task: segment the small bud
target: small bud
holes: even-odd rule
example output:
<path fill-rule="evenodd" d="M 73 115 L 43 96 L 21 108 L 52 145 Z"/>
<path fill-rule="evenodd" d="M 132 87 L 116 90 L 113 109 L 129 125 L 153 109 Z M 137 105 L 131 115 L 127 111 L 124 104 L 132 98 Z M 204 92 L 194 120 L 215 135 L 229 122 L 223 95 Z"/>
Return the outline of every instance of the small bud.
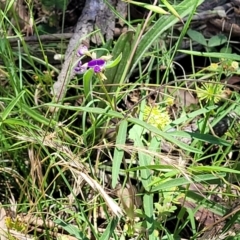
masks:
<path fill-rule="evenodd" d="M 88 54 L 88 48 L 86 46 L 82 46 L 82 48 L 81 46 L 77 52 L 77 56 L 82 57 L 80 56 L 86 55 L 87 52 Z"/>
<path fill-rule="evenodd" d="M 112 59 L 112 55 L 104 55 L 106 56 L 102 56 L 99 58 L 105 61 L 108 61 Z"/>

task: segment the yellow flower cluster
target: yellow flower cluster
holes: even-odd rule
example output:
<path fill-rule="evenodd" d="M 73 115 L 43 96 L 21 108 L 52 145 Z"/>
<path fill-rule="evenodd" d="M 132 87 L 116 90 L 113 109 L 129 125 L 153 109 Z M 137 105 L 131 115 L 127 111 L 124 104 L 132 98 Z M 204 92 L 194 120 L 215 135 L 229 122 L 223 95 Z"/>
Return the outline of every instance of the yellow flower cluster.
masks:
<path fill-rule="evenodd" d="M 196 90 L 196 92 L 198 97 L 201 101 L 204 100 L 207 102 L 212 101 L 213 99 L 214 103 L 218 103 L 221 100 L 223 92 L 223 85 L 219 83 L 204 83 L 201 88 L 197 87 Z"/>
<path fill-rule="evenodd" d="M 239 69 L 239 63 L 235 61 L 232 61 L 231 66 L 232 69 L 236 71 Z"/>
<path fill-rule="evenodd" d="M 229 60 L 221 59 L 221 62 L 219 63 L 212 63 L 206 68 L 210 71 L 214 71 L 213 72 L 225 70 L 226 71 L 235 72 L 239 70 L 239 63 L 235 61 Z"/>
<path fill-rule="evenodd" d="M 211 64 L 208 68 L 208 70 L 213 71 L 219 70 L 218 69 L 218 64 L 216 63 L 211 63 Z"/>
<path fill-rule="evenodd" d="M 146 105 L 144 109 L 143 116 L 143 120 L 152 125 L 156 127 L 161 130 L 171 122 L 171 120 L 168 113 L 165 108 L 161 109 L 160 110 L 158 106 L 152 106 L 154 107 L 148 106 Z"/>

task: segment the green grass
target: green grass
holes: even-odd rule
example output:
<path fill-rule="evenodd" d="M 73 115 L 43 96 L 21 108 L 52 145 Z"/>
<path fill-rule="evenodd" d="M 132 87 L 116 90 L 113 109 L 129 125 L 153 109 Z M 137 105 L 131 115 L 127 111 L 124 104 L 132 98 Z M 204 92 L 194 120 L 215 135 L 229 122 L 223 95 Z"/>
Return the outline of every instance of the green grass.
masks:
<path fill-rule="evenodd" d="M 206 43 L 204 52 L 180 49 L 184 38 L 190 36 L 193 41 L 197 40 L 196 33 L 188 31 L 193 13 L 197 6 L 197 1 L 186 0 L 173 6 L 181 18 L 188 17 L 177 40 L 168 44 L 167 36 L 172 36 L 174 27 L 179 19 L 172 14 L 160 16 L 153 12 L 148 15 L 145 22 L 128 20 L 126 23 L 131 30 L 123 34 L 114 42 L 105 43 L 98 47 L 92 45 L 89 49 L 100 57 L 109 52 L 112 56 L 104 73 L 106 80 L 91 70 L 72 79 L 68 87 L 66 95 L 61 103 L 56 103 L 50 91 L 60 70 L 48 62 L 47 58 L 36 56 L 30 44 L 25 42 L 19 27 L 13 25 L 11 37 L 7 30 L 11 21 L 7 5 L 0 13 L 1 40 L 0 45 L 1 64 L 0 69 L 0 197 L 2 203 L 1 214 L 7 213 L 7 217 L 0 221 L 0 235 L 7 234 L 7 239 L 13 239 L 14 230 L 23 235 L 27 234 L 35 239 L 67 239 L 68 235 L 76 239 L 197 239 L 219 220 L 199 220 L 201 213 L 208 213 L 220 219 L 225 216 L 221 226 L 222 231 L 214 234 L 207 239 L 219 239 L 220 235 L 224 235 L 226 239 L 238 239 L 239 231 L 235 229 L 235 238 L 230 235 L 231 227 L 240 221 L 238 214 L 233 208 L 238 198 L 239 190 L 239 114 L 240 110 L 238 90 L 227 90 L 227 84 L 221 81 L 224 76 L 229 77 L 239 75 L 239 67 L 234 68 L 239 60 L 237 53 L 218 53 Z M 183 69 L 183 77 L 176 70 L 180 63 L 174 63 L 174 57 L 178 52 L 191 55 L 193 71 L 187 72 Z M 197 69 L 194 56 L 203 56 L 211 62 L 218 64 Z M 230 114 L 229 126 L 226 132 L 219 134 L 217 128 Z M 215 45 L 230 48 L 229 40 L 221 44 L 218 39 L 213 39 Z M 20 39 L 16 48 L 11 47 L 9 39 L 15 37 Z M 45 43 L 39 41 L 39 49 L 45 56 Z M 123 102 L 128 103 L 127 107 L 121 107 Z M 37 35 L 37 26 L 33 26 Z M 187 103 L 182 95 L 187 96 Z M 13 211 L 10 219 L 9 210 Z M 151 97 L 155 94 L 155 100 Z"/>

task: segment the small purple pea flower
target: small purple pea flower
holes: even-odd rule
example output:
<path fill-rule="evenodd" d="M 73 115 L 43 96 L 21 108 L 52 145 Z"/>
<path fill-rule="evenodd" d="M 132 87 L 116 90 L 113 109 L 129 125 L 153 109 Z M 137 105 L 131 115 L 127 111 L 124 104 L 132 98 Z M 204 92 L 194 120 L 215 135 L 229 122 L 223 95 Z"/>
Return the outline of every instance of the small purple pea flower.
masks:
<path fill-rule="evenodd" d="M 103 70 L 106 63 L 106 61 L 102 59 L 92 59 L 94 60 L 90 60 L 88 63 L 88 67 L 93 69 L 95 73 L 98 73 L 102 71 Z"/>
<path fill-rule="evenodd" d="M 103 70 L 106 63 L 106 61 L 100 58 L 99 59 L 95 59 L 91 60 L 88 62 L 84 64 L 83 65 L 81 61 L 78 61 L 78 62 L 75 68 L 74 69 L 76 73 L 80 74 L 84 73 L 87 69 L 87 68 L 91 68 L 93 69 L 95 73 L 99 73 Z"/>

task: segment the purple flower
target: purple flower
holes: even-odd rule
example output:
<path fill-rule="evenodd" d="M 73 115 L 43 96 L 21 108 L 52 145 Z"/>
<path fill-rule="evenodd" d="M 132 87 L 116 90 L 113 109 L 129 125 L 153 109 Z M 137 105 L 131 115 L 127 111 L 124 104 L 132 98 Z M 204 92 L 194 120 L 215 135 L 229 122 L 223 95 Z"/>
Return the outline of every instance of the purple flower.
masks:
<path fill-rule="evenodd" d="M 74 69 L 76 73 L 80 74 L 84 73 L 87 69 L 87 68 L 91 68 L 93 69 L 95 73 L 99 73 L 103 70 L 106 63 L 106 61 L 102 59 L 98 58 L 100 59 L 94 59 L 89 61 L 89 62 L 82 64 L 81 60 L 80 62 L 79 60 L 75 68 Z"/>
<path fill-rule="evenodd" d="M 93 69 L 95 73 L 98 73 L 102 71 L 104 67 L 106 62 L 104 61 L 106 60 L 100 59 L 94 59 L 88 62 L 88 67 Z"/>
<path fill-rule="evenodd" d="M 85 55 L 88 51 L 88 48 L 86 46 L 82 46 L 82 48 L 81 46 L 77 52 L 77 56 L 81 57 L 81 56 Z"/>
<path fill-rule="evenodd" d="M 74 67 L 75 72 L 80 74 L 84 73 L 87 69 L 88 65 L 87 67 L 87 63 L 83 64 L 81 63 L 83 62 L 79 61 L 78 62 L 75 68 Z"/>

